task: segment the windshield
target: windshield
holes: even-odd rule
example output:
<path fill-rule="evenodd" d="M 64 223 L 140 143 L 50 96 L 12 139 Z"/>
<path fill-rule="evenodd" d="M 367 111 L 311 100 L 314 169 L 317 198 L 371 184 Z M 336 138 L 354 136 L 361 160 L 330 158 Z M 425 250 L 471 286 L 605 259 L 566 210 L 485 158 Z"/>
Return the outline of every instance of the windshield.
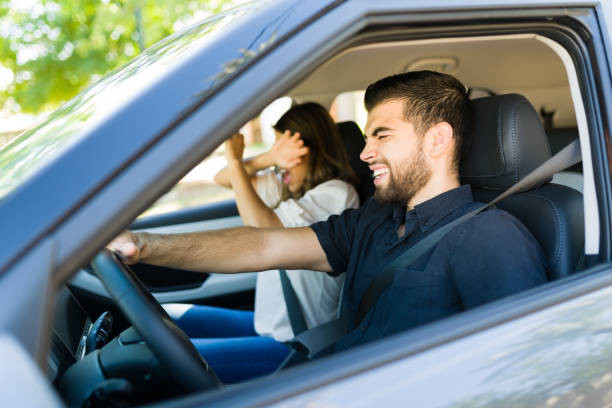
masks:
<path fill-rule="evenodd" d="M 183 61 L 189 58 L 190 54 L 210 43 L 238 19 L 258 9 L 268 2 L 259 2 L 245 5 L 212 17 L 165 39 L 148 49 L 139 56 L 115 72 L 110 74 L 74 98 L 38 125 L 20 135 L 0 150 L 0 199 L 6 196 L 47 163 L 78 141 L 88 132 L 153 85 L 157 81 Z M 229 72 L 227 66 L 220 66 L 216 75 L 204 79 L 208 88 L 217 83 L 223 81 Z"/>

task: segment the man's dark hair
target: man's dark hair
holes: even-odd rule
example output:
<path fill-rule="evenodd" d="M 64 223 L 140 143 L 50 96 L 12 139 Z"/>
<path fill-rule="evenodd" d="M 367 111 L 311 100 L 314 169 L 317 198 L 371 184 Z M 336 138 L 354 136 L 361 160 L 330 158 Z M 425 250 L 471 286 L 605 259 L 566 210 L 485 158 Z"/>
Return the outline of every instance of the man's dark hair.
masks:
<path fill-rule="evenodd" d="M 469 147 L 473 130 L 473 108 L 464 85 L 451 75 L 423 70 L 394 75 L 382 79 L 368 86 L 364 99 L 366 109 L 370 111 L 379 104 L 391 100 L 404 100 L 404 117 L 414 125 L 417 134 L 422 135 L 434 125 L 443 121 L 449 123 L 452 127 L 455 139 L 455 152 L 453 160 L 453 168 L 457 172 L 461 162 L 467 154 Z"/>

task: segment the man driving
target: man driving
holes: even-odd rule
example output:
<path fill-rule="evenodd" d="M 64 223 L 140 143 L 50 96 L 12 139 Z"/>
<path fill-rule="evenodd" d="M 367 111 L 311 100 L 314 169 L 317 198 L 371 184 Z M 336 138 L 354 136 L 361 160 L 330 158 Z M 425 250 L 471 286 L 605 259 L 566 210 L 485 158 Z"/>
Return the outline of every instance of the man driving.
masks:
<path fill-rule="evenodd" d="M 418 71 L 386 77 L 369 86 L 364 94 L 368 116 L 365 132 L 366 144 L 360 156 L 370 166 L 376 189 L 375 196 L 358 209 L 351 209 L 308 227 L 283 229 L 260 229 L 247 227 L 183 234 L 159 234 L 124 232 L 108 245 L 129 263 L 139 262 L 189 270 L 217 273 L 233 273 L 279 269 L 308 269 L 337 275 L 346 272 L 343 304 L 349 332 L 333 346 L 335 352 L 430 322 L 546 282 L 543 252 L 533 236 L 516 218 L 501 210 L 491 207 L 452 229 L 431 249 L 410 264 L 396 269 L 392 283 L 381 294 L 359 323 L 357 319 L 358 308 L 365 291 L 387 264 L 437 229 L 483 205 L 473 200 L 470 185 L 460 185 L 459 166 L 468 147 L 473 125 L 473 110 L 464 86 L 452 76 L 428 71 Z"/>

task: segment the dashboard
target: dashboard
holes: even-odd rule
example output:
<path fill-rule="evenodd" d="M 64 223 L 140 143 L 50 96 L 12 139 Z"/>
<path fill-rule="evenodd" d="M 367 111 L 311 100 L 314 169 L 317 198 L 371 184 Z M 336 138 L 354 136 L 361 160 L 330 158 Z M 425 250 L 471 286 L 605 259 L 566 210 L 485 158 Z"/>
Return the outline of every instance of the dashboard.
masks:
<path fill-rule="evenodd" d="M 54 381 L 69 367 L 85 355 L 87 337 L 92 327 L 92 321 L 83 308 L 67 287 L 63 287 L 57 294 L 55 306 L 55 316 L 54 320 L 51 345 L 47 361 L 47 374 L 50 380 Z"/>

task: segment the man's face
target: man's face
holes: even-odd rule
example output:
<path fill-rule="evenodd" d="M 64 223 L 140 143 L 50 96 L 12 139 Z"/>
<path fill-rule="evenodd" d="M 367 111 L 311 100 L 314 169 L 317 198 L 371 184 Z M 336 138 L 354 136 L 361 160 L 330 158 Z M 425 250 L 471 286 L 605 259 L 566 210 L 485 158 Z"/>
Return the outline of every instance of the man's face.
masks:
<path fill-rule="evenodd" d="M 383 202 L 400 204 L 405 205 L 425 186 L 431 177 L 432 171 L 423 151 L 423 136 L 416 133 L 413 124 L 405 120 L 403 115 L 404 101 L 390 100 L 375 106 L 369 113 L 365 131 L 366 137 L 366 144 L 360 156 L 363 161 L 367 162 L 373 173 L 374 183 L 376 187 L 375 198 Z"/>

